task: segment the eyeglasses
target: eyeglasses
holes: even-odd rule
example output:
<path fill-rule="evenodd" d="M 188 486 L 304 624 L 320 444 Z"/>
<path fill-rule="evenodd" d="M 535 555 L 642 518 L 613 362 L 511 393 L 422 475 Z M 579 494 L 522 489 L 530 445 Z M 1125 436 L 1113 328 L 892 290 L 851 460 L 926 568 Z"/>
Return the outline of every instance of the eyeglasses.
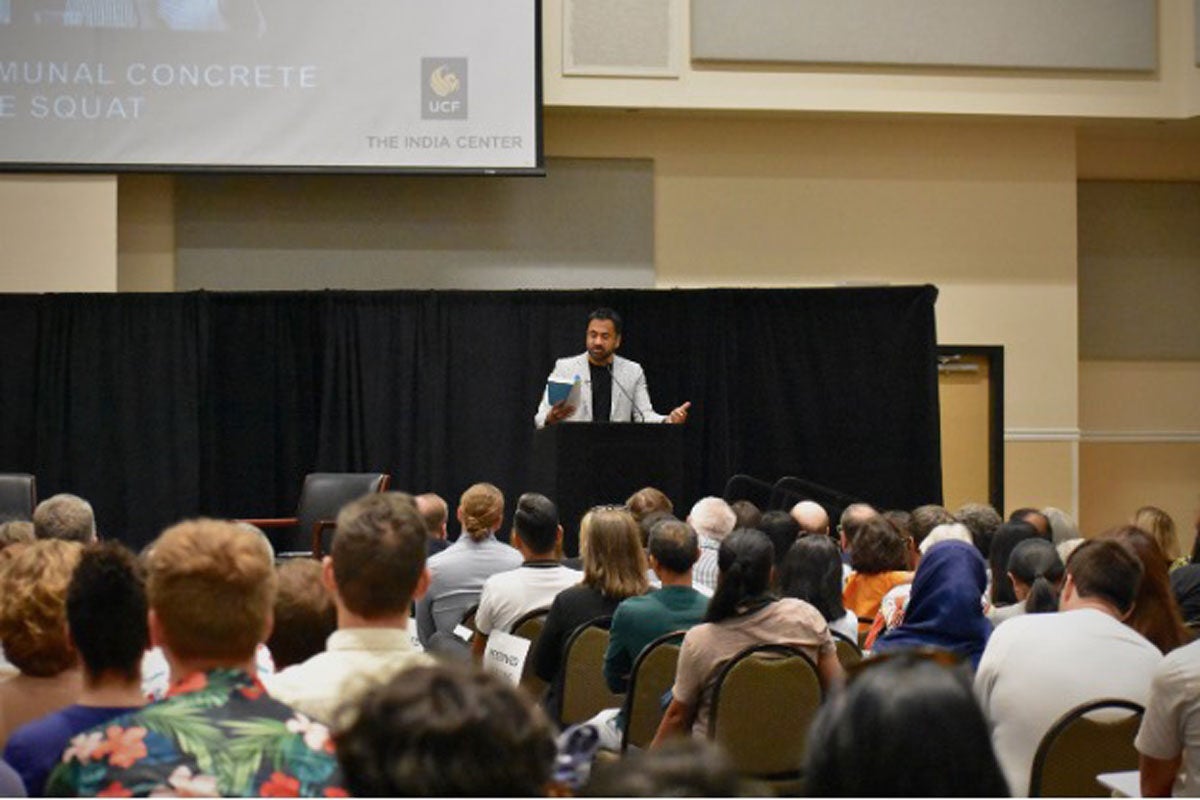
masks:
<path fill-rule="evenodd" d="M 628 506 L 624 504 L 606 504 L 604 505 L 596 505 L 589 509 L 589 513 L 595 512 L 618 511 L 629 511 Z"/>

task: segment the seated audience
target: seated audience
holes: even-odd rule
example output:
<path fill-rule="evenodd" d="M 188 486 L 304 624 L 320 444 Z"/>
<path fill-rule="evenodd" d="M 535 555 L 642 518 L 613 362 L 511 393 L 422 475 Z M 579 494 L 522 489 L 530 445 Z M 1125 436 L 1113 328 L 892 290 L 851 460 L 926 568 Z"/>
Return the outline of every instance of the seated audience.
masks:
<path fill-rule="evenodd" d="M 168 528 L 153 545 L 147 557 L 150 639 L 161 645 L 173 672 L 169 698 L 75 736 L 47 785 L 48 795 L 124 795 L 319 796 L 339 792 L 342 782 L 326 728 L 269 696 L 254 674 L 255 646 L 267 637 L 277 581 L 270 551 L 262 539 L 230 522 L 194 519 Z"/>
<path fill-rule="evenodd" d="M 959 541 L 973 544 L 973 539 L 969 530 L 966 526 L 956 522 L 939 524 L 926 535 L 919 545 L 919 555 L 923 557 L 928 552 L 930 548 L 939 543 L 947 541 Z"/>
<path fill-rule="evenodd" d="M 118 542 L 90 545 L 83 550 L 67 589 L 66 608 L 70 637 L 83 663 L 83 689 L 76 703 L 20 727 L 9 738 L 3 758 L 19 772 L 29 796 L 43 796 L 46 781 L 71 739 L 77 734 L 146 704 L 141 690 L 140 671 L 141 658 L 149 642 L 146 595 L 144 577 L 134 554 Z"/>
<path fill-rule="evenodd" d="M 1072 516 L 1066 512 L 1055 507 L 1047 507 L 1042 510 L 1043 515 L 1047 518 L 1050 526 L 1052 543 L 1056 545 L 1080 536 L 1077 524 Z"/>
<path fill-rule="evenodd" d="M 519 498 L 513 521 L 512 544 L 525 560 L 515 569 L 491 575 L 484 584 L 475 620 L 477 634 L 473 641 L 474 652 L 480 657 L 484 654 L 488 636 L 494 631 L 510 632 L 515 622 L 528 612 L 549 607 L 558 593 L 579 583 L 584 574 L 561 564 L 559 555 L 562 550 L 563 529 L 559 523 L 557 507 L 549 498 L 537 493 L 526 493 Z"/>
<path fill-rule="evenodd" d="M 415 506 L 425 522 L 428 534 L 427 545 L 427 556 L 431 556 L 444 550 L 450 545 L 447 536 L 448 507 L 446 501 L 435 493 L 423 493 L 414 498 Z"/>
<path fill-rule="evenodd" d="M 1021 541 L 1013 550 L 1009 558 L 1007 574 L 1013 586 L 1016 602 L 1010 605 L 989 610 L 988 617 L 995 626 L 1016 615 L 1027 613 L 1050 613 L 1058 610 L 1060 587 L 1065 574 L 1065 568 L 1054 545 L 1038 536 Z"/>
<path fill-rule="evenodd" d="M 1179 608 L 1170 587 L 1168 562 L 1155 540 L 1143 530 L 1132 526 L 1126 526 L 1106 532 L 1103 537 L 1114 538 L 1128 546 L 1139 558 L 1143 566 L 1143 575 L 1132 613 L 1124 622 L 1152 642 L 1165 654 L 1190 641 L 1191 637 L 1185 625 Z"/>
<path fill-rule="evenodd" d="M 778 581 L 780 569 L 788 552 L 800 534 L 800 526 L 790 514 L 782 511 L 769 511 L 763 515 L 757 528 L 767 535 L 774 547 L 776 572 L 774 578 Z M 838 560 L 839 572 L 839 588 L 840 586 L 840 555 Z"/>
<path fill-rule="evenodd" d="M 747 500 L 739 500 L 729 505 L 734 512 L 735 516 L 735 529 L 740 528 L 758 528 L 762 517 L 762 511 L 753 503 Z"/>
<path fill-rule="evenodd" d="M 714 743 L 692 737 L 677 737 L 652 750 L 631 750 L 620 759 L 597 764 L 580 795 L 586 797 L 723 797 L 758 796 L 747 793 L 751 787 L 745 786 L 723 750 Z"/>
<path fill-rule="evenodd" d="M 911 513 L 915 529 L 914 544 L 919 548 L 927 536 L 938 526 L 955 523 L 953 515 L 943 506 L 935 504 L 926 504 L 913 509 Z"/>
<path fill-rule="evenodd" d="M 668 519 L 659 523 L 651 532 L 649 552 L 650 567 L 658 575 L 662 588 L 644 595 L 630 597 L 617 605 L 610 627 L 610 638 L 604 661 L 603 672 L 610 690 L 616 693 L 623 693 L 628 689 L 629 676 L 635 659 L 648 644 L 665 634 L 690 628 L 702 620 L 707 609 L 709 598 L 692 588 L 692 569 L 699 555 L 698 536 L 685 522 Z"/>
<path fill-rule="evenodd" d="M 1091 540 L 1080 546 L 1066 564 L 1067 576 L 1060 597 L 1060 613 L 1020 615 L 997 628 L 989 640 L 975 677 L 975 691 L 990 722 L 995 750 L 1013 796 L 1027 796 L 1033 757 L 1043 736 L 1058 718 L 1080 704 L 1102 698 L 1125 699 L 1144 705 L 1148 699 L 1151 675 L 1163 657 L 1155 646 L 1122 622 L 1131 613 L 1142 576 L 1142 564 L 1127 546 L 1112 540 Z"/>
<path fill-rule="evenodd" d="M 1014 548 L 1022 542 L 1038 536 L 1036 529 L 1030 523 L 1009 521 L 998 527 L 993 538 L 989 559 L 991 578 L 991 590 L 990 601 L 993 609 L 1015 604 L 1017 600 L 1011 579 L 1008 575 L 1008 563 Z"/>
<path fill-rule="evenodd" d="M 911 513 L 901 510 L 887 510 L 880 515 L 890 523 L 900 535 L 904 543 L 907 562 L 906 570 L 914 570 L 920 558 L 920 552 L 918 544 L 918 529 L 916 520 Z"/>
<path fill-rule="evenodd" d="M 1187 559 L 1183 557 L 1174 521 L 1168 513 L 1157 507 L 1148 505 L 1140 508 L 1135 512 L 1132 524 L 1147 533 L 1156 541 L 1172 570 L 1187 563 Z"/>
<path fill-rule="evenodd" d="M 841 562 L 837 546 L 829 536 L 806 534 L 795 541 L 787 553 L 778 572 L 778 593 L 784 597 L 793 597 L 808 602 L 819 611 L 832 630 L 857 643 L 858 622 L 854 613 L 846 609 L 843 603 L 841 583 Z"/>
<path fill-rule="evenodd" d="M 32 517 L 36 539 L 57 539 L 87 544 L 98 539 L 92 506 L 84 499 L 74 495 L 64 493 L 55 495 L 39 503 L 35 509 Z"/>
<path fill-rule="evenodd" d="M 1135 743 L 1140 755 L 1139 760 L 1141 792 L 1144 797 L 1195 796 L 1200 793 L 1200 690 L 1200 640 L 1170 652 L 1155 669 L 1151 686 L 1149 701 Z"/>
<path fill-rule="evenodd" d="M 873 652 L 878 653 L 921 647 L 928 647 L 949 651 L 977 666 L 993 628 L 983 613 L 982 600 L 986 585 L 986 573 L 983 560 L 972 541 L 944 540 L 932 546 L 922 558 L 915 575 L 910 596 L 905 607 L 903 623 L 874 642 Z"/>
<path fill-rule="evenodd" d="M 5 552 L 15 551 L 0 571 L 0 636 L 6 657 L 20 672 L 0 682 L 0 747 L 20 726 L 77 702 L 83 687 L 78 658 L 67 633 L 66 599 L 67 589 L 83 548 L 79 542 L 54 539 L 9 547 Z"/>
<path fill-rule="evenodd" d="M 967 526 L 971 533 L 973 542 L 985 560 L 989 559 L 991 545 L 995 532 L 1003 522 L 1002 516 L 990 505 L 979 503 L 967 503 L 960 507 L 954 514 L 955 521 Z"/>
<path fill-rule="evenodd" d="M 564 652 L 567 641 L 576 628 L 595 619 L 613 615 L 620 603 L 628 598 L 644 594 L 648 589 L 646 556 L 640 544 L 638 527 L 631 514 L 623 508 L 594 508 L 583 517 L 580 527 L 580 551 L 584 568 L 582 582 L 559 593 L 552 602 L 542 633 L 529 657 L 533 659 L 535 674 L 549 684 L 545 702 L 552 719 L 557 721 L 560 716 Z"/>
<path fill-rule="evenodd" d="M 344 506 L 339 513 L 332 552 L 322 563 L 322 581 L 332 596 L 337 610 L 337 630 L 329 637 L 325 651 L 275 674 L 264 682 L 273 696 L 308 716 L 333 723 L 337 711 L 370 687 L 388 681 L 397 672 L 430 663 L 430 657 L 413 647 L 408 629 L 410 604 L 425 591 L 430 578 L 425 568 L 426 528 L 409 496 L 394 492 L 368 494 Z"/>
<path fill-rule="evenodd" d="M 335 734 L 336 750 L 350 793 L 355 797 L 446 796 L 471 797 L 544 796 L 549 789 L 556 752 L 552 728 L 539 708 L 513 685 L 500 678 L 462 663 L 415 668 L 366 694 L 351 721 Z"/>
<path fill-rule="evenodd" d="M 640 525 L 642 521 L 649 514 L 660 513 L 673 514 L 674 507 L 672 501 L 659 489 L 652 487 L 644 487 L 630 496 L 626 502 L 626 507 Z"/>
<path fill-rule="evenodd" d="M 1038 536 L 1048 540 L 1052 540 L 1052 531 L 1049 519 L 1044 513 L 1035 508 L 1023 507 L 1011 512 L 1008 522 L 1024 522 L 1032 526 Z"/>
<path fill-rule="evenodd" d="M 821 504 L 811 500 L 803 500 L 796 503 L 790 510 L 789 515 L 795 520 L 801 532 L 817 534 L 826 536 L 830 535 L 830 520 L 828 512 Z"/>
<path fill-rule="evenodd" d="M 723 666 L 745 648 L 760 644 L 783 644 L 799 648 L 814 660 L 823 685 L 829 690 L 841 684 L 843 674 L 828 624 L 818 610 L 808 603 L 795 598 L 776 599 L 769 591 L 774 547 L 760 531 L 744 529 L 733 532 L 722 542 L 719 553 L 719 582 L 706 614 L 704 623 L 689 630 L 682 645 L 670 701 L 651 747 L 661 746 L 669 737 L 690 733 L 702 738 L 707 735 L 716 680 Z"/>
<path fill-rule="evenodd" d="M 494 574 L 517 568 L 523 560 L 519 551 L 498 540 L 495 535 L 504 518 L 504 498 L 499 489 L 489 483 L 476 483 L 463 493 L 456 515 L 462 526 L 462 535 L 445 550 L 431 557 L 428 562 L 431 580 L 428 590 L 418 603 L 416 615 L 420 642 L 429 649 L 435 633 L 451 636 L 470 607 L 478 603 L 484 582 Z"/>
<path fill-rule="evenodd" d="M 716 588 L 718 570 L 717 563 L 717 553 L 721 542 L 736 526 L 736 516 L 733 511 L 723 499 L 710 496 L 697 501 L 692 508 L 686 520 L 699 536 L 700 556 L 694 569 L 693 577 L 697 589 L 712 591 Z"/>
<path fill-rule="evenodd" d="M 821 709 L 811 729 L 804 772 L 806 793 L 811 796 L 874 797 L 1008 797 L 1009 791 L 990 741 L 987 723 L 971 691 L 970 677 L 964 669 L 944 666 L 917 653 L 905 653 L 866 662 L 843 693 L 833 696 Z"/>
<path fill-rule="evenodd" d="M 337 612 L 333 597 L 323 580 L 322 562 L 307 558 L 292 558 L 277 567 L 279 587 L 274 607 L 272 631 L 266 642 L 276 669 L 282 669 L 301 662 L 325 650 L 327 638 L 337 629 Z"/>
<path fill-rule="evenodd" d="M 877 515 L 864 523 L 855 535 L 851 548 L 851 573 L 845 584 L 843 598 L 845 606 L 855 614 L 859 621 L 859 633 L 867 633 L 879 609 L 882 598 L 895 586 L 912 581 L 913 573 L 907 570 L 908 560 L 903 541 L 892 525 L 885 519 Z"/>

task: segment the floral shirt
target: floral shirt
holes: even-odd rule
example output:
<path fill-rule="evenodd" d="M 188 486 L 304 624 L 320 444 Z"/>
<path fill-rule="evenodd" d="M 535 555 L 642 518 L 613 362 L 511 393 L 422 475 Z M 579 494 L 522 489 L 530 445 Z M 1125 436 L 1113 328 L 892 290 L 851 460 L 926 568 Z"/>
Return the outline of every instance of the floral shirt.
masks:
<path fill-rule="evenodd" d="M 261 683 L 243 671 L 227 669 L 195 673 L 174 685 L 165 699 L 74 736 L 47 784 L 46 793 L 51 796 L 304 796 L 346 797 L 328 729 L 267 695 Z"/>

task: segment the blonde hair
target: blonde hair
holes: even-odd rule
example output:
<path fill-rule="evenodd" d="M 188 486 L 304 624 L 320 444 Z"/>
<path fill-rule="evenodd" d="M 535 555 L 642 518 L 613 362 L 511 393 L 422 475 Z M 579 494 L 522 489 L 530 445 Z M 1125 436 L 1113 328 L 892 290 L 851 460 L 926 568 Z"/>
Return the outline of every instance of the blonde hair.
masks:
<path fill-rule="evenodd" d="M 1134 517 L 1133 525 L 1147 533 L 1156 541 L 1169 562 L 1173 561 L 1181 556 L 1181 551 L 1174 522 L 1170 515 L 1158 507 L 1150 506 L 1143 506 L 1137 510 Z"/>
<path fill-rule="evenodd" d="M 505 501 L 502 492 L 495 486 L 489 483 L 476 483 L 467 489 L 460 497 L 459 514 L 463 529 L 474 541 L 481 541 L 500 527 L 504 515 Z"/>
<path fill-rule="evenodd" d="M 645 593 L 649 587 L 647 576 L 648 564 L 641 544 L 639 528 L 630 512 L 622 508 L 609 509 L 593 509 L 582 518 L 580 529 L 580 552 L 584 569 L 583 583 L 599 591 L 607 597 L 621 599 Z"/>
<path fill-rule="evenodd" d="M 267 633 L 267 625 L 277 593 L 278 579 L 269 549 L 259 536 L 233 523 L 208 519 L 185 521 L 164 531 L 147 555 L 148 580 L 147 589 L 150 606 L 160 620 L 168 648 L 181 658 L 225 658 L 236 661 L 250 658 Z"/>
<path fill-rule="evenodd" d="M 60 540 L 44 540 L 8 547 L 0 574 L 0 638 L 3 642 L 5 656 L 25 674 L 37 677 L 52 677 L 75 665 L 78 658 L 67 637 L 66 595 L 69 583 L 80 558 L 82 546 L 79 542 Z"/>

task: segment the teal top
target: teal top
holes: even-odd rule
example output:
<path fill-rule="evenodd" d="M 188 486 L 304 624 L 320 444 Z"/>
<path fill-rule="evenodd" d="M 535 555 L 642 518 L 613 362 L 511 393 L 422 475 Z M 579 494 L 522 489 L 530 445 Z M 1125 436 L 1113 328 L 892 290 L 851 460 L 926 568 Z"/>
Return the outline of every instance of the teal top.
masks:
<path fill-rule="evenodd" d="M 609 687 L 613 692 L 622 693 L 628 689 L 629 677 L 634 661 L 643 648 L 657 638 L 670 632 L 687 629 L 701 622 L 706 612 L 709 598 L 689 586 L 667 586 L 645 595 L 628 598 L 617 607 L 611 623 L 610 638 L 603 665 L 604 676 Z"/>

